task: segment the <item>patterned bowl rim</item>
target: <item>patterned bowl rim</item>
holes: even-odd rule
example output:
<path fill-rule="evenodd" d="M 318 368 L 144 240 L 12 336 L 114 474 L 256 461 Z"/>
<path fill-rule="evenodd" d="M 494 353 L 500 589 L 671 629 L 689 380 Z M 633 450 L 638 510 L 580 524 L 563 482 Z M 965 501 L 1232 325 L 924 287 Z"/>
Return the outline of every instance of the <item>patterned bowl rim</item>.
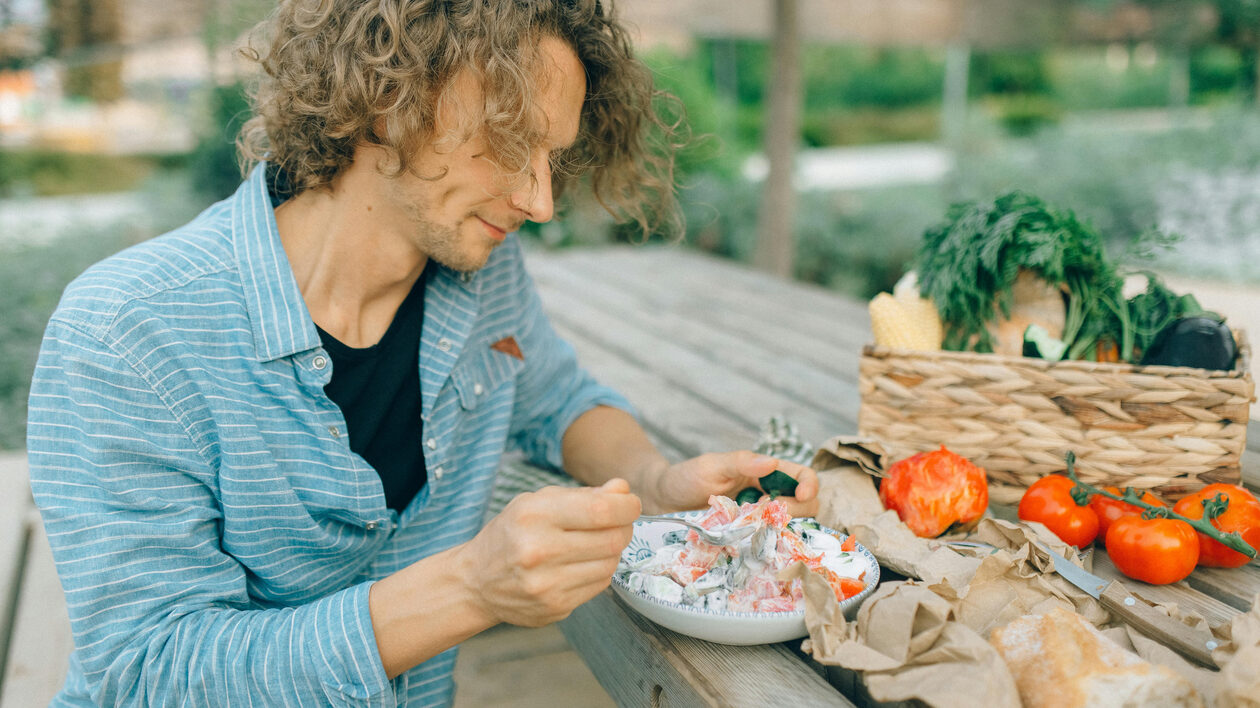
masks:
<path fill-rule="evenodd" d="M 805 609 L 771 612 L 739 612 L 726 610 L 716 611 L 663 600 L 643 592 L 631 589 L 620 579 L 620 564 L 618 570 L 612 577 L 612 584 L 621 592 L 664 608 L 683 612 L 702 617 L 724 617 L 746 619 L 802 619 L 805 614 Z M 841 609 L 846 610 L 851 606 L 860 602 L 873 591 L 880 581 L 880 566 L 871 552 L 855 540 L 856 550 L 868 564 L 866 587 L 857 594 L 839 602 Z M 686 518 L 698 518 L 709 512 L 705 509 L 670 513 L 663 516 Z M 818 522 L 812 517 L 799 517 L 819 523 L 821 530 L 845 540 L 848 536 Z M 668 522 L 648 521 L 635 521 L 635 529 Z"/>

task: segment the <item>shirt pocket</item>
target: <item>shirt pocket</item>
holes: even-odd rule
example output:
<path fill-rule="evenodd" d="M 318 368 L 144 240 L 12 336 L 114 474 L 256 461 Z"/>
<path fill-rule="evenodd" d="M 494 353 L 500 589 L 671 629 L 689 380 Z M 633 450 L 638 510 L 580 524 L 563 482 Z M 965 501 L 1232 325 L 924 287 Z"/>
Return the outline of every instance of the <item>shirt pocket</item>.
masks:
<path fill-rule="evenodd" d="M 490 343 L 498 339 L 491 338 L 467 348 L 452 372 L 452 383 L 457 392 L 462 408 L 471 411 L 500 394 L 504 388 L 514 382 L 525 362 L 510 355 L 490 348 Z"/>

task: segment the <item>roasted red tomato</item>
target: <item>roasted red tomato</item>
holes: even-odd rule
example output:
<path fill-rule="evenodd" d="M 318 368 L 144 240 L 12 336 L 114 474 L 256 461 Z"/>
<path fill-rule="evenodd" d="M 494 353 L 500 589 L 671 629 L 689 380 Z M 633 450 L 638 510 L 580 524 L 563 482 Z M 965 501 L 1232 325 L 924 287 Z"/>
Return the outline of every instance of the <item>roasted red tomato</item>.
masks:
<path fill-rule="evenodd" d="M 942 446 L 939 450 L 914 455 L 892 465 L 880 485 L 880 498 L 886 508 L 896 511 L 900 518 L 917 536 L 929 538 L 939 536 L 955 524 L 965 528 L 973 527 L 984 514 L 989 503 L 986 471 Z"/>
<path fill-rule="evenodd" d="M 1239 486 L 1222 483 L 1211 484 L 1179 501 L 1173 506 L 1175 512 L 1188 518 L 1199 519 L 1203 516 L 1202 502 L 1222 494 L 1229 499 L 1229 506 L 1225 512 L 1212 521 L 1215 527 L 1225 532 L 1239 532 L 1249 545 L 1260 550 L 1260 501 L 1247 490 Z M 1245 555 L 1225 546 L 1219 542 L 1199 533 L 1200 545 L 1199 565 L 1231 568 L 1242 566 L 1251 560 Z"/>
<path fill-rule="evenodd" d="M 1110 524 L 1122 516 L 1133 515 L 1141 515 L 1144 509 L 1128 503 L 1122 502 L 1100 495 L 1095 495 L 1091 498 L 1089 506 L 1097 514 L 1099 525 L 1097 538 L 1105 544 L 1106 535 Z M 1154 506 L 1167 507 L 1165 503 L 1147 490 L 1140 499 L 1145 502 Z M 1103 489 L 1117 495 L 1123 494 L 1117 487 L 1109 486 Z"/>
<path fill-rule="evenodd" d="M 1182 580 L 1193 571 L 1199 559 L 1199 538 L 1194 529 L 1184 521 L 1165 518 L 1147 519 L 1135 515 L 1120 517 L 1111 524 L 1106 537 L 1107 552 L 1117 569 L 1127 576 L 1153 584 L 1166 584 Z"/>
<path fill-rule="evenodd" d="M 1041 522 L 1067 544 L 1083 548 L 1093 542 L 1098 533 L 1099 523 L 1097 514 L 1090 507 L 1077 505 L 1070 492 L 1074 485 L 1073 480 L 1061 475 L 1049 475 L 1036 481 L 1025 492 L 1018 506 L 1017 514 L 1021 520 Z"/>

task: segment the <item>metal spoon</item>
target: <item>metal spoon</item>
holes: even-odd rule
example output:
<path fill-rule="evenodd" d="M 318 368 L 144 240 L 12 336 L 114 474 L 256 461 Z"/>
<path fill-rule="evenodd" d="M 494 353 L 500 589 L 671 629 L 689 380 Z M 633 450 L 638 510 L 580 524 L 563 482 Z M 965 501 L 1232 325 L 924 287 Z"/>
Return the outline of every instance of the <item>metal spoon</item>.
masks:
<path fill-rule="evenodd" d="M 688 527 L 696 531 L 701 540 L 711 545 L 720 546 L 729 546 L 734 545 L 755 533 L 757 527 L 753 525 L 730 528 L 707 529 L 692 521 L 678 517 L 655 515 L 640 515 L 637 520 L 667 522 L 680 524 Z"/>

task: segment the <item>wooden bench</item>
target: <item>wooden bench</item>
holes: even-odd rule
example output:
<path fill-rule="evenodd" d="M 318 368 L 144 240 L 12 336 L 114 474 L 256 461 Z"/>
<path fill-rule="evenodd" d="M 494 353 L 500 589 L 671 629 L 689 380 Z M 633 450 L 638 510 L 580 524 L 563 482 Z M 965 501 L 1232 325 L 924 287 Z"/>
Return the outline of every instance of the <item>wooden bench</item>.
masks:
<path fill-rule="evenodd" d="M 707 452 L 752 447 L 761 424 L 771 415 L 784 415 L 812 443 L 856 431 L 858 358 L 870 332 L 865 304 L 817 287 L 783 281 L 724 260 L 668 247 L 616 247 L 601 249 L 529 253 L 529 266 L 557 331 L 574 345 L 583 364 L 604 382 L 624 392 L 636 406 L 652 439 L 674 460 Z M 559 627 L 615 700 L 622 705 L 850 705 L 861 698 L 861 686 L 827 671 L 798 654 L 797 643 L 734 648 L 702 642 L 659 627 L 628 609 L 607 591 L 574 612 Z M 23 454 L 0 453 L 0 663 L 0 706 L 44 706 L 61 685 L 72 645 L 64 602 L 40 521 L 31 504 Z M 1253 564 L 1239 570 L 1198 570 L 1185 582 L 1163 587 L 1142 586 L 1143 594 L 1155 600 L 1173 600 L 1218 622 L 1247 609 L 1260 586 L 1260 566 Z M 547 484 L 573 484 L 568 478 L 531 468 L 509 457 L 492 500 L 492 514 L 516 494 Z M 1250 484 L 1260 483 L 1260 426 L 1252 422 L 1243 473 Z M 1102 553 L 1096 555 L 1096 572 L 1115 577 L 1116 572 Z"/>

